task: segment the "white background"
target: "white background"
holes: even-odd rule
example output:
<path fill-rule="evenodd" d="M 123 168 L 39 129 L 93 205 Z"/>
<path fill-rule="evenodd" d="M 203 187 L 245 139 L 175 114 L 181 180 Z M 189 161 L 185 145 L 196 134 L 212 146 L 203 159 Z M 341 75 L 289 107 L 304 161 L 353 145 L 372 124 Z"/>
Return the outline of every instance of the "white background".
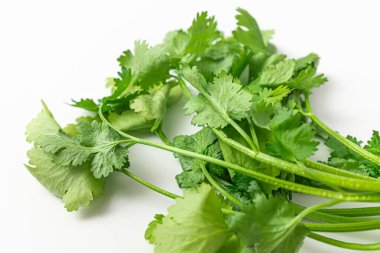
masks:
<path fill-rule="evenodd" d="M 44 99 L 62 124 L 68 123 L 83 112 L 65 105 L 71 98 L 100 97 L 106 94 L 104 86 L 106 77 L 115 75 L 118 68 L 116 59 L 123 50 L 131 47 L 135 39 L 145 39 L 152 43 L 158 43 L 167 31 L 180 28 L 187 28 L 197 11 L 207 10 L 217 18 L 220 29 L 228 34 L 235 26 L 235 9 L 239 6 L 248 9 L 257 19 L 263 29 L 273 28 L 277 31 L 274 40 L 280 51 L 294 57 L 299 57 L 313 51 L 321 56 L 320 71 L 326 73 L 330 82 L 313 94 L 312 100 L 316 113 L 331 126 L 344 134 L 352 134 L 366 140 L 371 134 L 371 130 L 380 128 L 379 106 L 380 40 L 380 18 L 378 1 L 268 1 L 203 1 L 199 0 L 175 1 L 156 0 L 120 1 L 36 1 L 0 0 L 0 106 L 1 110 L 0 131 L 0 153 L 1 163 L 0 188 L 0 252 L 62 253 L 99 252 L 153 252 L 152 248 L 144 239 L 143 235 L 147 224 L 155 213 L 164 213 L 172 201 L 140 186 L 123 176 L 113 175 L 107 183 L 105 195 L 94 202 L 89 208 L 73 213 L 66 212 L 60 200 L 49 194 L 26 170 L 22 164 L 27 162 L 25 153 L 29 146 L 24 139 L 25 125 L 41 110 L 40 99 Z M 140 176 L 166 189 L 180 194 L 173 177 L 180 170 L 178 162 L 168 153 L 143 147 L 136 147 L 131 150 L 131 169 Z M 170 137 L 183 133 L 190 133 L 194 131 L 178 106 L 170 110 L 165 126 Z M 349 241 L 366 242 L 379 241 L 380 235 L 379 230 L 358 234 L 346 234 L 338 237 Z M 351 252 L 327 246 L 307 239 L 302 253 L 337 252 Z M 311 204 L 314 200 L 300 199 Z"/>

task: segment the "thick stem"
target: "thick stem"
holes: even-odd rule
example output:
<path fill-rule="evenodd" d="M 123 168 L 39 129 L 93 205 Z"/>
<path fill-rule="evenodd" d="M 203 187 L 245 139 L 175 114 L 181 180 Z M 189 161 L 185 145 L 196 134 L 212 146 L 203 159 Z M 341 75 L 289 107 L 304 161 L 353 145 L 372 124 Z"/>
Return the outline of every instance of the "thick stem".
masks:
<path fill-rule="evenodd" d="M 293 191 L 307 194 L 321 197 L 334 199 L 348 201 L 360 201 L 376 202 L 380 201 L 380 195 L 362 194 L 356 194 L 352 193 L 344 194 L 328 190 L 303 185 L 295 183 L 280 179 L 270 176 L 254 171 L 244 168 L 235 164 L 228 163 L 228 162 L 204 155 L 185 150 L 146 140 L 140 139 L 134 137 L 133 140 L 138 143 L 158 148 L 182 155 L 206 161 L 220 166 L 226 168 L 233 170 L 251 177 L 263 182 L 283 188 L 289 190 Z"/>
<path fill-rule="evenodd" d="M 174 199 L 179 198 L 183 198 L 180 196 L 165 190 L 146 181 L 140 178 L 129 171 L 125 169 L 120 170 L 118 171 L 128 176 L 137 182 L 143 185 L 152 190 L 170 198 Z"/>
<path fill-rule="evenodd" d="M 315 211 L 319 210 L 319 209 L 327 207 L 332 206 L 341 202 L 340 200 L 335 200 L 325 203 L 319 204 L 306 208 L 299 213 L 296 217 L 296 219 L 300 222 L 302 219 Z"/>
<path fill-rule="evenodd" d="M 376 155 L 369 152 L 356 144 L 352 142 L 335 131 L 328 126 L 317 117 L 314 114 L 312 110 L 308 96 L 305 96 L 305 105 L 308 112 L 308 117 L 316 124 L 325 131 L 331 136 L 340 142 L 348 148 L 369 161 L 370 161 L 378 165 L 380 165 L 380 157 Z"/>
<path fill-rule="evenodd" d="M 330 210 L 328 209 L 323 209 L 321 210 L 315 211 L 307 215 L 307 219 L 309 219 L 322 222 L 337 223 L 348 223 L 365 221 L 367 219 L 363 218 L 349 217 L 331 214 L 323 212 L 323 210 Z M 293 209 L 294 207 L 297 213 L 303 212 L 302 211 L 307 208 L 302 206 L 295 203 L 289 202 L 289 204 L 293 206 Z"/>
<path fill-rule="evenodd" d="M 339 215 L 349 217 L 360 217 L 375 216 L 379 216 L 380 214 L 380 206 L 376 206 L 378 207 L 371 207 L 351 208 L 344 208 L 328 209 L 322 210 L 320 211 L 329 214 Z"/>
<path fill-rule="evenodd" d="M 341 169 L 336 168 L 328 165 L 310 160 L 305 160 L 303 163 L 308 167 L 321 171 L 336 175 L 343 176 L 351 178 L 355 178 L 360 179 L 375 181 L 379 181 L 379 179 L 372 177 L 367 176 L 358 174 L 348 171 Z"/>
<path fill-rule="evenodd" d="M 267 165 L 275 167 L 287 172 L 291 173 L 307 178 L 320 181 L 330 185 L 334 185 L 340 187 L 355 190 L 367 191 L 376 192 L 380 192 L 380 181 L 375 181 L 363 180 L 355 178 L 350 178 L 336 175 L 308 168 L 309 167 L 303 168 L 293 163 L 268 155 L 261 152 L 255 152 L 235 141 L 231 139 L 226 137 L 223 132 L 216 130 L 218 131 L 214 131 L 221 141 L 222 141 L 233 148 L 254 159 Z"/>
<path fill-rule="evenodd" d="M 204 164 L 201 166 L 202 170 L 202 171 L 206 178 L 210 183 L 213 186 L 224 196 L 229 200 L 236 205 L 240 205 L 240 202 L 226 191 L 214 180 L 207 170 L 205 165 Z"/>
<path fill-rule="evenodd" d="M 369 244 L 365 244 L 349 243 L 341 241 L 327 237 L 314 233 L 309 233 L 307 236 L 310 238 L 332 245 L 343 248 L 355 250 L 364 250 L 368 251 L 373 250 L 380 250 L 380 243 Z"/>
<path fill-rule="evenodd" d="M 308 229 L 312 231 L 329 232 L 345 232 L 362 231 L 378 229 L 380 228 L 380 220 L 369 220 L 367 221 L 356 222 L 346 223 L 327 224 L 315 223 L 304 223 L 304 224 Z"/>

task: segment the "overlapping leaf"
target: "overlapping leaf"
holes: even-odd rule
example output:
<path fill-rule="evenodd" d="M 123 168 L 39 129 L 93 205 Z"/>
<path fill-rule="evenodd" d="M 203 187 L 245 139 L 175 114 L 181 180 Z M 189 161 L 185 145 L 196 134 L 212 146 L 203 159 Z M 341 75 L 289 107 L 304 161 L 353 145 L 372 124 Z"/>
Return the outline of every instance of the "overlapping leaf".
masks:
<path fill-rule="evenodd" d="M 242 89 L 242 87 L 237 80 L 234 80 L 232 76 L 222 72 L 219 76 L 215 78 L 213 83 L 207 85 L 203 80 L 198 81 L 198 80 L 194 78 L 188 82 L 199 89 L 201 94 L 192 98 L 185 106 L 187 116 L 193 113 L 197 113 L 197 115 L 193 117 L 192 124 L 203 126 L 208 126 L 212 128 L 222 128 L 229 124 L 230 119 L 237 120 L 247 117 L 249 111 L 252 104 L 252 96 L 246 91 Z M 196 72 L 196 69 L 192 68 L 192 72 Z M 193 76 L 198 76 L 194 74 Z"/>
<path fill-rule="evenodd" d="M 292 161 L 302 161 L 309 157 L 316 151 L 318 143 L 314 139 L 315 132 L 310 124 L 302 122 L 300 114 L 294 114 L 286 109 L 281 109 L 277 115 L 272 119 L 269 125 L 272 134 L 272 138 L 268 144 L 267 149 L 270 154 Z"/>
<path fill-rule="evenodd" d="M 222 207 L 219 199 L 216 195 L 214 191 L 210 186 L 203 184 L 197 189 L 185 190 L 183 199 L 176 199 L 176 204 L 169 208 L 169 213 L 162 220 L 162 224 L 158 223 L 153 232 L 155 240 L 155 253 L 217 253 L 222 246 L 232 235 L 225 222 L 221 209 Z"/>
<path fill-rule="evenodd" d="M 295 210 L 286 202 L 274 197 L 267 199 L 262 193 L 255 196 L 254 203 L 242 207 L 242 213 L 237 213 L 229 217 L 229 221 L 228 222 L 231 229 L 243 243 L 245 248 L 242 252 L 265 253 L 294 253 L 298 252 L 307 233 L 306 228 L 295 219 Z"/>
<path fill-rule="evenodd" d="M 222 157 L 220 147 L 216 137 L 213 133 L 211 129 L 205 128 L 192 135 L 188 136 L 177 136 L 173 141 L 173 145 L 178 148 L 209 156 L 220 159 Z M 193 188 L 197 186 L 204 181 L 205 177 L 202 171 L 202 167 L 206 165 L 213 170 L 218 169 L 214 167 L 216 166 L 208 165 L 205 161 L 184 156 L 180 155 L 176 155 L 180 160 L 183 172 L 176 176 L 177 182 L 181 188 Z"/>

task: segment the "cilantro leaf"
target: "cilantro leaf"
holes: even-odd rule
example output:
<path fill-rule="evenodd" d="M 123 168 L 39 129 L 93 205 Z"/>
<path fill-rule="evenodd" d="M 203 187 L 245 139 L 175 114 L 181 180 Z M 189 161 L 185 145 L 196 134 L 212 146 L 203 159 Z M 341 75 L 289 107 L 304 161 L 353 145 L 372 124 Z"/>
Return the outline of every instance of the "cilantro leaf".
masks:
<path fill-rule="evenodd" d="M 210 45 L 208 49 L 200 55 L 200 59 L 193 63 L 205 77 L 210 81 L 218 74 L 223 71 L 228 72 L 232 71 L 232 68 L 237 65 L 237 61 L 241 60 L 242 54 L 244 55 L 244 50 L 242 53 L 242 48 L 240 44 L 233 40 L 221 40 L 216 43 L 211 45 Z M 244 67 L 246 63 L 242 62 Z"/>
<path fill-rule="evenodd" d="M 301 70 L 306 68 L 310 66 L 315 67 L 317 67 L 320 57 L 316 54 L 315 53 L 311 53 L 306 56 L 298 59 L 296 61 L 295 71 L 298 72 Z"/>
<path fill-rule="evenodd" d="M 290 80 L 293 75 L 295 68 L 296 64 L 294 60 L 285 60 L 266 66 L 260 74 L 257 80 L 254 81 L 255 84 L 262 85 L 266 85 L 275 86 L 286 83 L 289 79 Z"/>
<path fill-rule="evenodd" d="M 53 155 L 46 153 L 40 146 L 44 141 L 46 135 L 55 134 L 62 131 L 52 114 L 44 102 L 44 109 L 28 124 L 26 133 L 28 142 L 34 142 L 34 147 L 28 153 L 29 163 L 26 167 L 35 178 L 46 188 L 52 193 L 62 198 L 68 211 L 76 210 L 81 206 L 87 206 L 96 197 L 102 194 L 104 186 L 104 180 L 95 178 L 90 171 L 89 164 L 84 164 L 75 167 L 70 165 L 66 166 L 62 165 L 56 163 Z"/>
<path fill-rule="evenodd" d="M 120 169 L 128 165 L 128 151 L 117 142 L 121 140 L 120 136 L 114 131 L 109 128 L 107 124 L 103 123 L 99 123 L 95 121 L 91 122 L 82 121 L 78 123 L 77 130 L 79 132 L 78 136 L 72 137 L 61 131 L 51 134 L 45 135 L 39 143 L 39 144 L 46 152 L 54 154 L 54 162 L 55 162 L 61 165 L 70 165 L 77 166 L 89 161 L 91 165 L 91 170 L 96 178 L 105 177 L 115 169 Z"/>
<path fill-rule="evenodd" d="M 356 160 L 360 160 L 360 156 L 354 152 L 334 138 L 330 137 L 324 142 L 326 146 L 332 149 L 332 151 L 330 154 L 332 158 L 351 158 Z M 359 140 L 355 137 L 348 135 L 346 138 L 353 143 L 359 146 L 361 146 L 363 142 Z"/>
<path fill-rule="evenodd" d="M 254 107 L 261 103 L 262 103 L 266 105 L 274 105 L 277 103 L 279 103 L 286 97 L 291 93 L 291 90 L 286 86 L 281 85 L 274 89 L 265 88 L 260 88 L 258 94 L 253 96 L 253 105 Z"/>
<path fill-rule="evenodd" d="M 286 252 L 293 253 L 298 252 L 307 233 L 306 228 L 295 219 L 296 214 L 292 207 L 286 201 L 273 197 L 267 199 L 264 194 L 258 194 L 255 198 L 253 203 L 242 207 L 242 213 L 237 213 L 230 216 L 228 220 L 231 229 L 243 243 L 246 251 L 242 252 L 269 253 Z"/>
<path fill-rule="evenodd" d="M 189 36 L 190 34 L 190 39 L 185 51 L 192 54 L 198 54 L 203 52 L 211 43 L 217 37 L 218 33 L 216 29 L 217 25 L 216 21 L 215 21 L 214 17 L 208 17 L 207 12 L 202 12 L 197 14 L 196 18 L 193 21 L 192 26 L 188 30 Z"/>
<path fill-rule="evenodd" d="M 156 228 L 158 224 L 162 224 L 162 220 L 165 216 L 161 214 L 157 214 L 154 216 L 154 220 L 149 223 L 144 235 L 145 239 L 149 241 L 152 244 L 154 244 L 156 240 L 154 235 L 153 232 Z"/>
<path fill-rule="evenodd" d="M 239 14 L 236 16 L 238 27 L 237 29 L 233 31 L 234 38 L 241 43 L 245 45 L 250 48 L 254 52 L 266 52 L 266 45 L 264 41 L 262 33 L 255 19 L 245 10 L 238 8 L 237 10 Z"/>
<path fill-rule="evenodd" d="M 39 147 L 36 146 L 28 152 L 29 161 L 29 165 L 26 166 L 30 173 L 47 189 L 52 193 L 62 198 L 65 204 L 65 208 L 69 211 L 73 211 L 78 210 L 80 206 L 86 207 L 93 199 L 102 195 L 104 188 L 104 179 L 96 179 L 90 171 L 88 163 L 78 167 L 68 166 L 63 166 L 52 162 L 53 158 L 52 155 L 46 153 Z"/>
<path fill-rule="evenodd" d="M 155 253 L 216 253 L 231 236 L 222 214 L 220 201 L 215 192 L 209 185 L 203 184 L 199 188 L 186 190 L 183 199 L 176 199 L 176 204 L 168 208 L 169 213 L 162 220 L 162 224 L 158 224 L 153 232 L 156 246 Z"/>
<path fill-rule="evenodd" d="M 339 168 L 353 172 L 359 174 L 366 175 L 374 177 L 378 177 L 380 174 L 380 166 L 377 165 L 367 160 L 351 150 L 341 143 L 334 138 L 330 137 L 325 141 L 325 145 L 331 149 L 330 156 L 327 163 L 334 167 Z M 373 134 L 372 138 L 365 147 L 365 149 L 370 149 L 376 146 L 378 135 L 375 130 Z M 348 135 L 346 138 L 358 146 L 362 146 L 362 142 L 355 137 Z"/>
<path fill-rule="evenodd" d="M 271 121 L 269 125 L 270 129 L 272 132 L 272 138 L 267 145 L 267 149 L 270 154 L 292 161 L 301 161 L 311 156 L 317 148 L 318 142 L 314 140 L 314 131 L 312 127 L 309 123 L 302 123 L 300 114 L 292 114 L 288 109 L 283 108 L 279 112 Z"/>
<path fill-rule="evenodd" d="M 52 133 L 56 133 L 61 128 L 55 119 L 53 115 L 45 103 L 42 100 L 43 107 L 44 109 L 27 125 L 26 129 L 27 141 L 30 142 L 34 142 L 39 143 L 41 139 L 44 135 Z"/>
<path fill-rule="evenodd" d="M 237 80 L 234 80 L 232 76 L 222 72 L 219 76 L 215 78 L 213 83 L 209 84 L 205 89 L 202 87 L 205 83 L 193 83 L 191 84 L 200 89 L 201 94 L 192 98 L 186 103 L 185 107 L 187 116 L 193 113 L 197 113 L 197 115 L 193 117 L 192 124 L 203 126 L 208 126 L 212 128 L 222 128 L 229 124 L 229 119 L 240 120 L 246 117 L 252 103 L 251 102 L 252 97 L 249 93 L 242 89 L 242 87 Z M 195 71 L 194 67 L 192 70 Z"/>
<path fill-rule="evenodd" d="M 376 154 L 376 155 L 380 155 L 380 136 L 378 131 L 373 131 L 373 133 L 371 138 L 367 143 L 367 144 L 364 148 L 370 152 Z"/>
<path fill-rule="evenodd" d="M 111 113 L 108 118 L 109 122 L 113 125 L 112 126 L 119 130 L 127 132 L 128 131 L 152 129 L 154 122 L 153 120 L 147 120 L 141 113 L 137 113 L 128 109 L 120 114 L 116 113 Z"/>
<path fill-rule="evenodd" d="M 216 137 L 210 128 L 205 128 L 192 135 L 188 136 L 178 136 L 174 138 L 173 143 L 175 147 L 191 151 L 197 153 L 202 154 L 216 158 L 221 158 L 221 151 Z M 202 171 L 202 166 L 209 166 L 212 173 L 216 166 L 209 165 L 204 161 L 180 155 L 175 155 L 180 161 L 183 171 L 183 172 L 177 175 L 176 178 L 178 185 L 182 188 L 192 188 L 196 187 L 204 181 L 205 177 Z"/>
<path fill-rule="evenodd" d="M 155 130 L 160 124 L 166 112 L 168 96 L 171 88 L 167 83 L 166 85 L 162 85 L 155 87 L 150 90 L 148 94 L 144 94 L 139 96 L 133 100 L 130 106 L 135 112 L 140 113 L 147 120 L 155 120 L 152 130 Z"/>
<path fill-rule="evenodd" d="M 108 84 L 113 90 L 113 92 L 111 96 L 107 98 L 107 99 L 111 100 L 116 99 L 124 93 L 129 87 L 132 81 L 132 70 L 124 66 L 121 67 L 121 72 L 118 72 L 118 78 L 111 79 L 113 80 L 113 82 Z"/>
<path fill-rule="evenodd" d="M 151 85 L 158 84 L 165 81 L 169 76 L 169 72 L 171 64 L 164 45 L 158 45 L 153 47 L 149 47 L 145 41 L 135 41 L 135 48 L 133 53 L 129 50 L 124 52 L 122 56 L 120 56 L 118 60 L 121 66 L 125 68 L 126 77 L 121 79 L 127 83 L 121 86 L 126 87 L 133 84 L 139 83 L 140 87 L 147 90 Z"/>
<path fill-rule="evenodd" d="M 177 30 L 179 31 L 168 32 L 164 39 L 163 45 L 165 45 L 166 50 L 170 57 L 180 59 L 184 57 L 186 53 L 185 52 L 187 45 L 189 44 L 190 38 L 189 34 L 182 30 Z"/>
<path fill-rule="evenodd" d="M 300 71 L 298 75 L 288 82 L 285 84 L 291 88 L 297 89 L 302 91 L 306 93 L 310 93 L 313 88 L 316 88 L 322 85 L 328 81 L 326 77 L 322 74 L 316 75 L 316 68 L 310 66 L 305 69 L 301 71 Z"/>
<path fill-rule="evenodd" d="M 72 100 L 73 103 L 72 106 L 84 109 L 91 112 L 97 112 L 99 109 L 99 107 L 96 102 L 92 99 L 86 98 L 88 99 L 82 99 L 79 101 Z"/>

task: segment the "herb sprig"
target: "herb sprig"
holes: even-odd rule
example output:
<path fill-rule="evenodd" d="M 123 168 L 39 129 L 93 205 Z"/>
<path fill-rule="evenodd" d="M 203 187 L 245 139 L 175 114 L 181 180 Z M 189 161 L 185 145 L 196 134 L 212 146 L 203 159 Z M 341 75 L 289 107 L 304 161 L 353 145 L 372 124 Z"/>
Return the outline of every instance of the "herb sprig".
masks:
<path fill-rule="evenodd" d="M 326 208 L 346 201 L 380 202 L 380 136 L 376 130 L 366 145 L 352 136 L 344 137 L 329 127 L 314 114 L 309 98 L 313 90 L 326 83 L 327 77 L 317 72 L 319 56 L 313 53 L 298 59 L 290 59 L 279 53 L 270 41 L 274 31 L 262 31 L 254 18 L 245 10 L 238 8 L 237 27 L 229 38 L 217 29 L 217 22 L 205 12 L 199 13 L 187 30 L 179 30 L 168 33 L 160 45 L 150 46 L 144 41 L 136 41 L 134 51 L 127 50 L 119 57 L 120 71 L 117 77 L 108 79 L 107 86 L 112 93 L 100 99 L 84 98 L 73 102 L 73 106 L 87 110 L 92 116 L 78 118 L 76 122 L 65 127 L 59 125 L 45 103 L 42 110 L 27 127 L 27 140 L 34 145 L 28 153 L 30 173 L 52 193 L 62 198 L 67 210 L 72 211 L 88 206 L 93 199 L 102 195 L 107 177 L 116 171 L 128 176 L 146 187 L 175 200 L 175 204 L 168 209 L 168 215 L 157 214 L 146 230 L 145 238 L 154 245 L 156 253 L 189 253 L 298 252 L 306 236 L 325 243 L 344 248 L 362 250 L 380 250 L 380 243 L 360 244 L 341 241 L 315 233 L 321 231 L 334 233 L 380 229 L 380 220 L 370 216 L 380 215 L 380 207 L 344 208 Z M 176 176 L 179 187 L 184 189 L 183 196 L 175 195 L 136 176 L 129 171 L 128 150 L 138 143 L 172 152 L 178 158 L 183 171 Z M 187 101 L 183 112 L 193 117 L 191 123 L 202 128 L 192 136 L 180 135 L 171 140 L 165 135 L 163 126 L 167 108 L 178 101 L 183 95 Z M 291 201 L 295 192 L 330 199 L 328 203 L 304 207 Z M 321 144 L 331 148 L 330 158 L 322 162 L 309 160 Z M 139 138 L 135 130 L 151 133 L 159 137 L 162 143 Z"/>

